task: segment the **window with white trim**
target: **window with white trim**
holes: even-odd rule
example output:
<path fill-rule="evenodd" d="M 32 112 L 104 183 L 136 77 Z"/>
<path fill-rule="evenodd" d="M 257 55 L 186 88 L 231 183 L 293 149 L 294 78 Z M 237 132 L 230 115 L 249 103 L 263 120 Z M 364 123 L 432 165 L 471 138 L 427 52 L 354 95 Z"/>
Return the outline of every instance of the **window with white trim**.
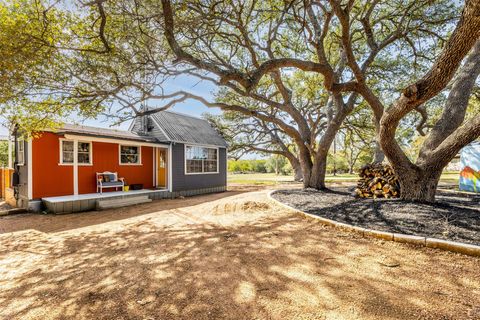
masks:
<path fill-rule="evenodd" d="M 89 142 L 83 142 L 79 141 L 78 144 L 77 156 L 77 160 L 79 164 L 90 164 L 91 162 L 91 143 Z"/>
<path fill-rule="evenodd" d="M 212 148 L 193 146 L 185 146 L 185 162 L 186 173 L 189 174 L 214 173 L 218 173 L 218 148 Z"/>
<path fill-rule="evenodd" d="M 141 164 L 141 148 L 140 146 L 136 146 L 120 145 L 120 164 Z"/>
<path fill-rule="evenodd" d="M 17 165 L 24 165 L 25 163 L 25 157 L 24 144 L 25 146 L 24 140 L 18 140 L 17 143 L 17 155 L 16 159 L 17 161 Z"/>
<path fill-rule="evenodd" d="M 60 140 L 61 145 L 60 146 L 60 164 L 74 164 L 74 140 Z M 92 146 L 91 142 L 86 142 L 78 141 L 77 158 L 77 164 L 91 164 L 92 158 Z"/>

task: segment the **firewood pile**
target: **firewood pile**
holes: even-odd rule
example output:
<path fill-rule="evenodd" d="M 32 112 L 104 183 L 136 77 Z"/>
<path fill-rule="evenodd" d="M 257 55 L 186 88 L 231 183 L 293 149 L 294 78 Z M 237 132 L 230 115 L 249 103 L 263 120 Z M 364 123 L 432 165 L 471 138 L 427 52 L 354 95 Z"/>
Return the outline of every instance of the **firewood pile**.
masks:
<path fill-rule="evenodd" d="M 359 174 L 360 178 L 357 184 L 357 187 L 354 192 L 361 198 L 395 198 L 400 196 L 400 187 L 398 181 L 398 179 L 390 165 L 377 163 L 367 165 L 361 168 Z"/>

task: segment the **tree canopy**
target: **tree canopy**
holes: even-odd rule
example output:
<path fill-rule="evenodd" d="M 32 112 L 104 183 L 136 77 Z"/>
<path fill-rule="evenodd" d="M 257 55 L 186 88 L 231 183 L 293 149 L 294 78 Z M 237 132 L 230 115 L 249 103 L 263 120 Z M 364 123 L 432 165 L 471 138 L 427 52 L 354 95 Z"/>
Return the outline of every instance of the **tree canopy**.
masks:
<path fill-rule="evenodd" d="M 429 193 L 401 192 L 404 198 L 431 201 L 442 169 L 460 148 L 479 136 L 480 118 L 473 93 L 477 92 L 479 21 L 480 0 L 467 0 L 463 6 L 452 0 L 392 0 L 259 1 L 255 0 L 226 1 L 158 0 L 139 1 L 121 0 L 98 0 L 86 3 L 23 6 L 15 0 L 2 7 L 2 15 L 14 14 L 12 19 L 2 22 L 6 28 L 0 40 L 5 43 L 15 32 L 21 32 L 16 42 L 0 53 L 7 58 L 4 62 L 9 85 L 2 89 L 2 108 L 12 119 L 55 119 L 70 113 L 92 116 L 102 113 L 108 114 L 119 122 L 165 110 L 181 102 L 195 100 L 209 107 L 220 108 L 224 113 L 221 118 L 210 117 L 211 121 L 230 136 L 230 142 L 258 151 L 285 156 L 296 171 L 301 171 L 305 187 L 324 188 L 328 154 L 335 137 L 340 136 L 351 165 L 362 151 L 347 147 L 362 143 L 363 152 L 376 150 L 374 161 L 382 161 L 382 152 L 400 175 L 401 190 L 411 190 L 414 184 L 426 184 Z M 216 88 L 214 100 L 187 90 L 174 90 L 172 84 L 180 76 L 213 84 Z M 418 152 L 410 150 L 416 140 Z M 144 108 L 146 100 L 151 107 Z"/>

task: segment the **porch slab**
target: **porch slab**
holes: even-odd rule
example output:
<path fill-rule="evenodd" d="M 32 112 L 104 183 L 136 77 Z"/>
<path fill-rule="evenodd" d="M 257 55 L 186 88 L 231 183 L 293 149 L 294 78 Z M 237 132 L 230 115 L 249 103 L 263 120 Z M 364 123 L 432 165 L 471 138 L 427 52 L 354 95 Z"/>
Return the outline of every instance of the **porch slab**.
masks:
<path fill-rule="evenodd" d="M 219 187 L 204 188 L 198 189 L 177 191 L 171 192 L 167 189 L 152 189 L 132 190 L 125 192 L 122 191 L 106 192 L 102 194 L 96 193 L 41 198 L 47 212 L 58 214 L 72 213 L 86 211 L 95 210 L 98 201 L 105 200 L 126 199 L 131 197 L 146 196 L 152 200 L 157 200 L 169 198 L 174 198 L 186 196 L 191 196 L 210 193 L 222 192 L 226 191 L 226 186 L 217 186 Z"/>
<path fill-rule="evenodd" d="M 152 190 L 150 189 L 140 189 L 142 190 L 119 191 L 115 191 L 100 193 L 94 193 L 75 195 L 68 195 L 64 196 L 50 197 L 42 198 L 43 201 L 47 201 L 51 203 L 56 203 L 61 202 L 83 200 L 92 200 L 109 198 L 116 197 L 120 197 L 134 195 L 141 195 L 158 192 L 165 191 L 169 191 L 165 189 Z"/>
<path fill-rule="evenodd" d="M 118 191 L 99 193 L 95 193 L 76 195 L 72 195 L 42 198 L 42 201 L 48 212 L 59 214 L 87 211 L 96 209 L 97 202 L 100 200 L 106 200 L 125 199 L 133 197 L 137 197 L 143 195 L 151 199 L 166 198 L 169 194 L 168 189 L 157 189 L 153 190 L 143 189 L 142 190 Z"/>

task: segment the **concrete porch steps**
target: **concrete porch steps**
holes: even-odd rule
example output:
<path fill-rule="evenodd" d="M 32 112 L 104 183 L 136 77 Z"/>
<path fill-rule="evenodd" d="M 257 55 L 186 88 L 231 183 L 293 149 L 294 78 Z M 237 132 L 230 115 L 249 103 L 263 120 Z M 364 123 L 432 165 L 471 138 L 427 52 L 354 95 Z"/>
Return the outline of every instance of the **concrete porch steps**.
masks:
<path fill-rule="evenodd" d="M 129 206 L 139 204 L 145 203 L 152 202 L 152 198 L 151 200 L 147 195 L 143 196 L 139 196 L 131 197 L 120 199 L 97 200 L 96 205 L 96 209 L 99 210 Z"/>

